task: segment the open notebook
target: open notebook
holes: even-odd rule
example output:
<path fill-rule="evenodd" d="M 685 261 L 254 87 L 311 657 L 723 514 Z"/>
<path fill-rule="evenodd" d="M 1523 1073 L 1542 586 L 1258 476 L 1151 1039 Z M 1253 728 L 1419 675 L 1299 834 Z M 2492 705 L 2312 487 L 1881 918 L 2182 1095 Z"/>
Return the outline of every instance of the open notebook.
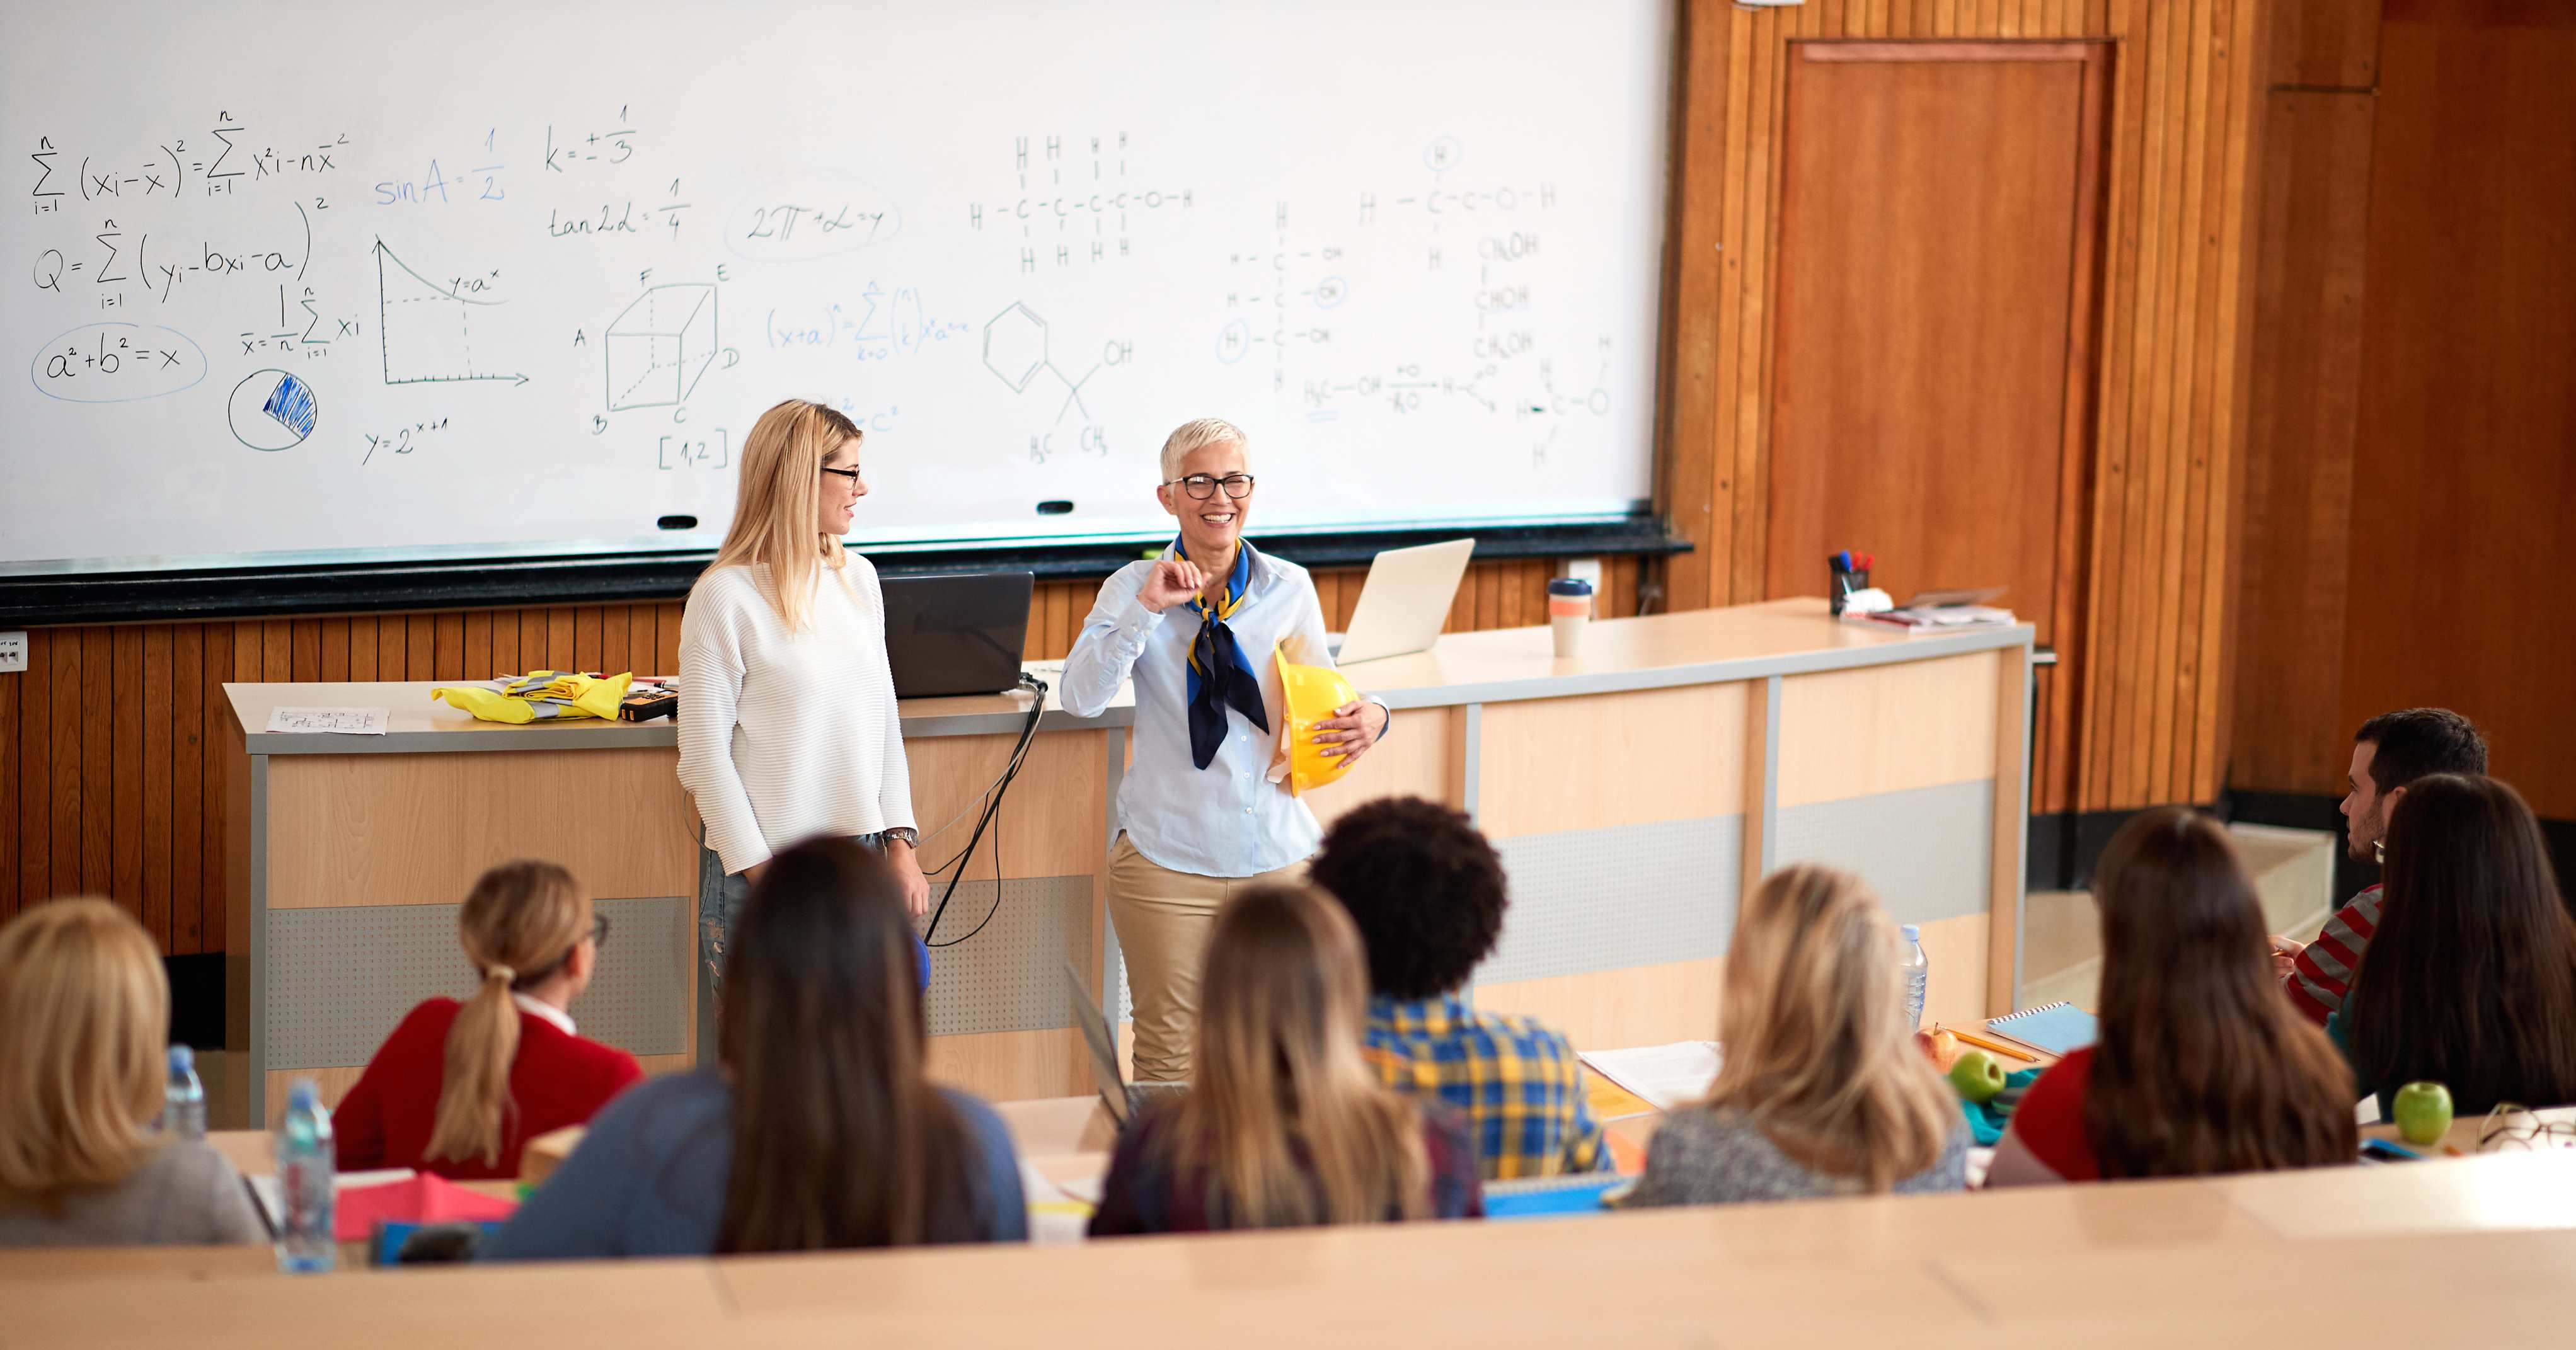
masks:
<path fill-rule="evenodd" d="M 2011 1038 L 2052 1054 L 2059 1055 L 2093 1044 L 2097 1037 L 2097 1022 L 2093 1015 L 2067 1002 L 2062 1001 L 1987 1020 L 1986 1026 Z"/>

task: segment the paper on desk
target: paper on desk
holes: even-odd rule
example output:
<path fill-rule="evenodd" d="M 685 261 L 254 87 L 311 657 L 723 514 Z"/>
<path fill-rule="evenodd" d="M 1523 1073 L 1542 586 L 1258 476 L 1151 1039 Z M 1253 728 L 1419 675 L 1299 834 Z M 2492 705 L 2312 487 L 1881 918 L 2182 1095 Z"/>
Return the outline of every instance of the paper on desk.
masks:
<path fill-rule="evenodd" d="M 1654 1046 L 1608 1050 L 1585 1050 L 1579 1056 L 1584 1064 L 1660 1110 L 1669 1111 L 1676 1106 L 1705 1096 L 1719 1069 L 1721 1049 L 1715 1041 L 1697 1040 Z"/>
<path fill-rule="evenodd" d="M 1051 1180 L 1038 1168 L 1026 1159 L 1020 1159 L 1019 1164 L 1031 1242 L 1042 1245 L 1064 1244 L 1082 1241 L 1098 1199 L 1096 1187 L 1089 1196 L 1081 1196 Z"/>
<path fill-rule="evenodd" d="M 273 1171 L 246 1175 L 244 1180 L 272 1234 L 281 1232 L 285 1204 L 281 1180 Z M 337 1175 L 334 1180 L 335 1194 L 354 1188 L 361 1188 L 406 1180 L 419 1174 L 412 1169 L 395 1168 L 356 1171 Z"/>
<path fill-rule="evenodd" d="M 267 732 L 384 735 L 388 732 L 389 709 L 384 707 L 278 707 L 273 709 L 265 728 Z"/>

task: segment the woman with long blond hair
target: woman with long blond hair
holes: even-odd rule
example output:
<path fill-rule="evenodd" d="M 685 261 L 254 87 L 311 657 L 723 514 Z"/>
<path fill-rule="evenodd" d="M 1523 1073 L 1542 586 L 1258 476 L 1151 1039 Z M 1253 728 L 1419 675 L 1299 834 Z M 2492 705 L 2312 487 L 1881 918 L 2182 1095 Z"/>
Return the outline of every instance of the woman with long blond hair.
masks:
<path fill-rule="evenodd" d="M 153 940 L 123 911 L 101 899 L 70 899 L 35 905 L 0 929 L 0 1246 L 260 1243 L 267 1237 L 235 1167 L 205 1142 L 155 1134 L 153 1125 L 162 1105 L 170 990 Z"/>
<path fill-rule="evenodd" d="M 730 916 L 772 855 L 814 836 L 851 838 L 886 855 L 909 913 L 927 913 L 928 885 L 915 856 L 918 836 L 886 642 L 884 604 L 877 574 L 867 559 L 843 547 L 859 499 L 868 493 L 858 465 L 862 431 L 844 415 L 818 403 L 790 398 L 765 411 L 743 442 L 734 517 L 719 552 L 692 588 L 684 609 L 679 654 L 684 713 L 678 721 L 679 777 L 703 823 L 700 896 L 701 978 L 699 1038 L 702 1060 L 715 1046 L 714 1021 Z M 927 981 L 928 952 L 916 949 L 917 973 Z"/>
<path fill-rule="evenodd" d="M 1140 1119 L 1121 1137 L 1089 1231 L 1094 1236 L 1481 1216 L 1479 1158 L 1462 1121 L 1444 1108 L 1427 1108 L 1381 1085 L 1360 1052 L 1368 983 L 1358 932 L 1338 904 L 1310 887 L 1263 884 L 1240 891 L 1219 912 L 1205 960 L 1205 996 L 1196 1033 L 1196 1076 L 1188 1090 Z"/>
<path fill-rule="evenodd" d="M 479 878 L 459 912 L 460 938 L 476 984 L 467 1000 L 434 997 L 415 1007 L 391 1033 L 335 1112 L 339 1165 L 345 1169 L 407 1167 L 457 1179 L 494 1179 L 518 1177 L 523 1141 L 562 1127 L 586 1123 L 610 1099 L 643 1077 L 631 1053 L 579 1036 L 569 1006 L 590 984 L 608 927 L 569 872 L 550 862 L 518 861 L 492 868 Z"/>
<path fill-rule="evenodd" d="M 2353 1078 L 2327 1038 L 2280 995 L 2259 897 L 2224 828 L 2207 816 L 2178 805 L 2144 811 L 2115 834 L 2096 866 L 2093 891 L 2101 922 L 2103 959 L 2096 1041 L 2051 1065 L 2019 1102 L 1987 1176 L 1987 1187 L 2061 1181 L 2207 1175 L 2352 1163 L 2357 1155 Z"/>
<path fill-rule="evenodd" d="M 1967 1129 L 1957 1100 L 1913 1042 L 1905 1020 L 1896 962 L 1897 935 L 1877 899 L 1859 878 L 1830 868 L 1801 863 L 1766 877 L 1742 906 L 1726 959 L 1719 1012 L 1723 1065 L 1705 1101 L 1673 1112 L 1652 1138 L 1645 1173 L 1630 1204 L 1660 1205 L 1959 1190 L 1964 1187 Z"/>

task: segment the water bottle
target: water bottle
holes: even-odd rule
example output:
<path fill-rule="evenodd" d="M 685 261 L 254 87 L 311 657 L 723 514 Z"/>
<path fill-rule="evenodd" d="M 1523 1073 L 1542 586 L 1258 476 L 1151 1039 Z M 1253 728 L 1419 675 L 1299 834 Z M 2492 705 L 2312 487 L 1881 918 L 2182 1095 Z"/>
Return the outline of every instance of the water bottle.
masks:
<path fill-rule="evenodd" d="M 165 1107 L 160 1122 L 160 1130 L 177 1138 L 202 1140 L 206 1133 L 206 1107 L 203 1087 L 194 1069 L 192 1048 L 183 1044 L 173 1044 L 167 1050 L 168 1075 L 165 1092 Z"/>
<path fill-rule="evenodd" d="M 336 1149 L 329 1112 L 319 1104 L 317 1087 L 311 1079 L 298 1079 L 291 1085 L 288 1105 L 274 1135 L 274 1155 L 281 1192 L 280 1230 L 276 1248 L 281 1271 L 315 1273 L 331 1271 L 335 1262 L 334 1217 Z"/>
<path fill-rule="evenodd" d="M 1921 1029 L 1928 985 L 1928 958 L 1920 942 L 1920 928 L 1910 924 L 1900 928 L 1905 950 L 1900 964 L 1905 984 L 1906 1027 L 1909 1032 Z"/>

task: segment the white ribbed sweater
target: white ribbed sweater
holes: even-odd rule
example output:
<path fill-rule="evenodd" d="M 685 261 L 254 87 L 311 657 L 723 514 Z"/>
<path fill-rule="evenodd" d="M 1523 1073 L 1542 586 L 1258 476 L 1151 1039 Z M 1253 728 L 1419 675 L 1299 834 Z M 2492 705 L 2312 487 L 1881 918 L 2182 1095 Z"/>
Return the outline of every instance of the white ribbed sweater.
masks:
<path fill-rule="evenodd" d="M 680 644 L 679 777 L 706 825 L 706 840 L 731 874 L 816 835 L 851 836 L 916 825 L 895 694 L 886 657 L 882 592 L 872 564 L 850 553 L 843 573 L 820 572 L 804 632 L 788 633 L 773 602 L 774 582 L 766 566 L 731 566 L 702 575 L 685 605 Z"/>

